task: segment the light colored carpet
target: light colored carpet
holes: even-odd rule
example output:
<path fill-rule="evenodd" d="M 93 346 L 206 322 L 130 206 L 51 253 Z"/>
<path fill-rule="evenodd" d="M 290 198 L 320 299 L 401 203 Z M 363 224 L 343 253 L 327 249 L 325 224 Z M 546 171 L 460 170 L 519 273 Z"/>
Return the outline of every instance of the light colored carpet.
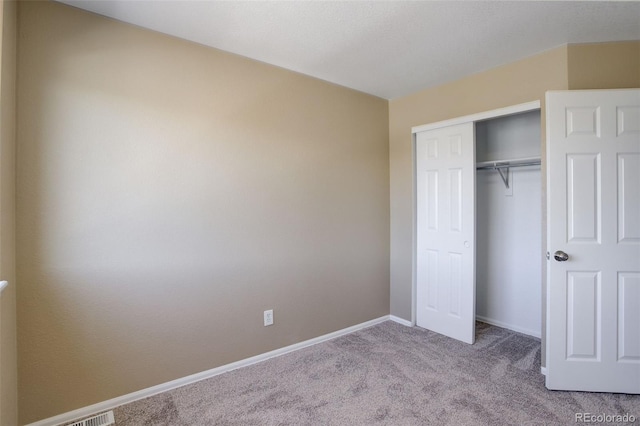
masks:
<path fill-rule="evenodd" d="M 548 391 L 544 386 L 544 376 L 540 374 L 540 340 L 496 327 L 478 323 L 476 344 L 468 345 L 419 328 L 410 328 L 388 321 L 381 324 L 292 353 L 114 409 L 116 425 L 371 425 L 575 425 L 575 413 L 622 414 L 628 413 L 640 418 L 640 395 Z"/>

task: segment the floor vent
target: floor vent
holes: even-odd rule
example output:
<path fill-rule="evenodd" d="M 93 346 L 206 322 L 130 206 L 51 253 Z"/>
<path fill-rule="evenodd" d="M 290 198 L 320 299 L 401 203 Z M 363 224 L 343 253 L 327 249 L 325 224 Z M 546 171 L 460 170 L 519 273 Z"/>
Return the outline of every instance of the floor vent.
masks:
<path fill-rule="evenodd" d="M 108 411 L 110 412 L 103 413 L 93 417 L 85 419 L 81 421 L 68 425 L 69 426 L 104 426 L 111 425 L 115 423 L 113 411 Z"/>

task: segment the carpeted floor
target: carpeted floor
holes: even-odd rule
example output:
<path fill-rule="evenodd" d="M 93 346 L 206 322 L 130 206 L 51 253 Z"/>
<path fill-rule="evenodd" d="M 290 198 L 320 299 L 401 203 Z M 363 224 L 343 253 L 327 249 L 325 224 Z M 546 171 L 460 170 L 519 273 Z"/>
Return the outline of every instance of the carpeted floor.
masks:
<path fill-rule="evenodd" d="M 544 386 L 544 376 L 540 374 L 540 340 L 478 322 L 476 344 L 468 345 L 419 328 L 410 328 L 389 321 L 345 336 L 114 409 L 116 425 L 368 425 L 575 425 L 575 413 L 610 414 L 630 414 L 640 419 L 640 395 L 548 391 Z"/>

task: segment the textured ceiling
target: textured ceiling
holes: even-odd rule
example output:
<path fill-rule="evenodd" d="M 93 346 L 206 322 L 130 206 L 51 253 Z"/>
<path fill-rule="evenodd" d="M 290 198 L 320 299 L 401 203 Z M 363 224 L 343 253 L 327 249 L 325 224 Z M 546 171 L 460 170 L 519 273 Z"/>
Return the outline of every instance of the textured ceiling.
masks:
<path fill-rule="evenodd" d="M 299 72 L 387 99 L 397 98 L 423 89 L 475 73 L 568 43 L 577 43 L 640 39 L 640 2 L 554 1 L 424 1 L 418 2 L 396 1 L 242 1 L 146 0 L 59 0 L 65 3 L 120 20 Z"/>

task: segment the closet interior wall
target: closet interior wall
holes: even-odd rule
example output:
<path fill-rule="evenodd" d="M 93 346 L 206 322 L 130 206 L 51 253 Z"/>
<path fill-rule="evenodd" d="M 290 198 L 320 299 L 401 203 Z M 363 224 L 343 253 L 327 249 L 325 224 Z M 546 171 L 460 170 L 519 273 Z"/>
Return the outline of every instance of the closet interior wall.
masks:
<path fill-rule="evenodd" d="M 541 174 L 540 166 L 510 167 L 507 187 L 496 170 L 477 170 L 476 175 L 476 313 L 478 320 L 539 337 L 541 333 Z M 541 154 L 541 135 L 540 110 L 476 122 L 476 162 L 483 162 L 535 157 L 539 158 Z"/>

